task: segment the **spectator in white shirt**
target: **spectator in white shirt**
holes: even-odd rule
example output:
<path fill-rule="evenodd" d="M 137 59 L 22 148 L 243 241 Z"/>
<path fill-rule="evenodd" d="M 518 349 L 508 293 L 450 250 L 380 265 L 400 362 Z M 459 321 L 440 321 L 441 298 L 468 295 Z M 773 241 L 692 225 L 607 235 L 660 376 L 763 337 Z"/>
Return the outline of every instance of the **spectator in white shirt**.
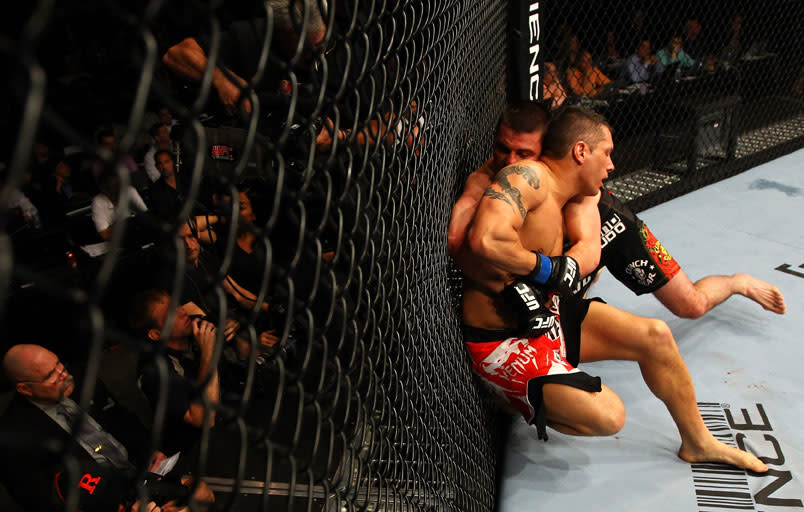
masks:
<path fill-rule="evenodd" d="M 149 132 L 152 138 L 152 144 L 144 156 L 143 162 L 146 173 L 152 183 L 156 182 L 162 176 L 156 165 L 155 156 L 158 151 L 169 151 L 171 144 L 171 134 L 169 125 L 160 122 L 155 124 L 150 128 Z"/>
<path fill-rule="evenodd" d="M 103 239 L 107 240 L 110 236 L 116 220 L 117 210 L 121 200 L 128 200 L 129 208 L 131 213 L 148 211 L 148 209 L 143 199 L 134 187 L 128 186 L 125 190 L 121 191 L 120 179 L 116 172 L 108 171 L 101 175 L 98 181 L 99 193 L 93 197 L 91 208 L 91 216 L 97 231 Z"/>

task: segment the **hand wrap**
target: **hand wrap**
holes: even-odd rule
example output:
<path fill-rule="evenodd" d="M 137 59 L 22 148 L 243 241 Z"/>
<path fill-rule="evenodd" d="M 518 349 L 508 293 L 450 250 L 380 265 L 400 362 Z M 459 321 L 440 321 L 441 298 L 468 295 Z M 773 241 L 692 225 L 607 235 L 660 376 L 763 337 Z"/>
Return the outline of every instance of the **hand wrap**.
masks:
<path fill-rule="evenodd" d="M 526 276 L 528 280 L 535 284 L 544 286 L 545 289 L 555 291 L 561 296 L 568 296 L 572 294 L 581 287 L 579 285 L 580 277 L 578 263 L 572 257 L 564 256 L 548 257 L 540 253 L 533 251 L 537 256 L 537 261 L 531 273 Z"/>

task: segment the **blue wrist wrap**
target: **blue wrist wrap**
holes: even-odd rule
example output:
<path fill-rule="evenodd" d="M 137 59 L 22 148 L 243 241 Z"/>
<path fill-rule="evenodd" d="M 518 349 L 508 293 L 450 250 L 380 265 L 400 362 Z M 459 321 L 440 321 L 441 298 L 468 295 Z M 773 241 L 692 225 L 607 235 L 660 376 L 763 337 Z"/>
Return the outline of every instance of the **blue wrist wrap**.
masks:
<path fill-rule="evenodd" d="M 545 284 L 549 278 L 551 274 L 552 270 L 552 262 L 550 258 L 543 255 L 539 253 L 536 253 L 540 263 L 539 271 L 535 273 L 531 273 L 531 278 L 536 282 L 540 284 Z"/>

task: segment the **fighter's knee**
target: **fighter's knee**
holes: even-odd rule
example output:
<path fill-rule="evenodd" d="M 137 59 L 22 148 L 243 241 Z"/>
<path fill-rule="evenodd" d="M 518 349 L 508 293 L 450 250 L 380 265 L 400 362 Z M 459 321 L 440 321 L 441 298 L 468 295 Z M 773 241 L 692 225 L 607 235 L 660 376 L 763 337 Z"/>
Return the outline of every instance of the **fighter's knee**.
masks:
<path fill-rule="evenodd" d="M 687 319 L 696 319 L 702 317 L 709 309 L 707 302 L 705 297 L 697 298 L 690 297 L 689 299 L 673 308 L 673 312 L 676 316 Z"/>
<path fill-rule="evenodd" d="M 609 436 L 617 434 L 623 427 L 625 423 L 626 416 L 624 407 L 610 407 L 601 417 L 598 422 L 598 430 L 597 435 L 604 436 Z"/>
<path fill-rule="evenodd" d="M 649 341 L 650 351 L 660 353 L 666 351 L 676 351 L 677 347 L 671 330 L 667 323 L 658 319 L 648 319 L 646 325 L 646 337 Z"/>
<path fill-rule="evenodd" d="M 588 435 L 601 436 L 610 436 L 619 432 L 624 426 L 626 419 L 626 412 L 624 404 L 618 396 L 609 390 L 600 397 L 602 399 L 595 408 L 591 427 L 587 433 Z"/>

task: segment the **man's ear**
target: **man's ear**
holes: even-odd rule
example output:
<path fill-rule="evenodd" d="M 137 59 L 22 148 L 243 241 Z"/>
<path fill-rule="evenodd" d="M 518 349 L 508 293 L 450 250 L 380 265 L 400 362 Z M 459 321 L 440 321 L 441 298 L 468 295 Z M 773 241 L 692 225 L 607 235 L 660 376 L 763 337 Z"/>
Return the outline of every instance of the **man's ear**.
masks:
<path fill-rule="evenodd" d="M 572 155 L 575 161 L 580 164 L 584 161 L 588 153 L 589 149 L 588 145 L 583 141 L 577 141 L 572 148 Z"/>
<path fill-rule="evenodd" d="M 148 338 L 152 340 L 153 341 L 159 341 L 161 333 L 160 329 L 152 328 L 148 330 L 147 334 Z"/>
<path fill-rule="evenodd" d="M 26 397 L 30 397 L 32 396 L 32 392 L 29 385 L 23 382 L 18 382 L 15 386 L 16 391 L 21 395 Z"/>

